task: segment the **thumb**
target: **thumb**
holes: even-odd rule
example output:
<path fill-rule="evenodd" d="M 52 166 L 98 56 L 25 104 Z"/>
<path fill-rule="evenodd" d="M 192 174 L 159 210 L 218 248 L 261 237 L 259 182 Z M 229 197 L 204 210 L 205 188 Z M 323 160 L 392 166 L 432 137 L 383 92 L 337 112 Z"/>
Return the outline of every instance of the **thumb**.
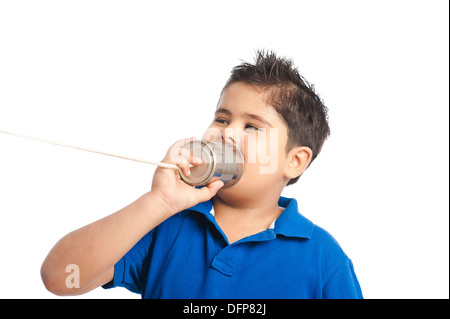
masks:
<path fill-rule="evenodd" d="M 224 186 L 224 185 L 223 181 L 219 180 L 214 182 L 213 182 L 204 187 L 197 189 L 197 196 L 198 202 L 203 202 L 208 200 L 215 196 L 219 189 Z"/>

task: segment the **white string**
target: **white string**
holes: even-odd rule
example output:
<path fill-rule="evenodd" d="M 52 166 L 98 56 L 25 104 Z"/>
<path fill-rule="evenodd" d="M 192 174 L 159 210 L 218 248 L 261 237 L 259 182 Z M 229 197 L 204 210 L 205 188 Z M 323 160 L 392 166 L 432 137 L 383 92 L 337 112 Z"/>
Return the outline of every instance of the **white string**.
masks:
<path fill-rule="evenodd" d="M 73 145 L 53 141 L 39 138 L 32 136 L 22 134 L 4 130 L 0 129 L 0 133 L 28 139 L 45 143 L 64 147 L 90 152 L 103 155 L 124 159 L 142 163 L 159 166 L 160 167 L 175 169 L 180 169 L 177 165 L 158 162 L 151 161 L 140 159 L 130 157 L 106 152 Z"/>

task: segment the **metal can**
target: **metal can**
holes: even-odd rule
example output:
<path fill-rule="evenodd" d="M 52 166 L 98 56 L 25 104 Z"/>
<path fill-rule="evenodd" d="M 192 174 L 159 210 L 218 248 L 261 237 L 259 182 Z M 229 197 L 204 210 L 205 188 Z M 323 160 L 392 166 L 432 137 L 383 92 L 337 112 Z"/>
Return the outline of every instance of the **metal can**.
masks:
<path fill-rule="evenodd" d="M 191 155 L 202 159 L 202 165 L 194 166 L 190 169 L 191 173 L 188 177 L 180 171 L 181 178 L 187 183 L 194 186 L 203 186 L 220 179 L 224 182 L 223 188 L 230 187 L 238 182 L 242 176 L 244 171 L 244 158 L 242 153 L 235 145 L 228 143 L 209 142 L 198 140 L 194 140 L 184 145 L 183 148 L 189 150 Z"/>

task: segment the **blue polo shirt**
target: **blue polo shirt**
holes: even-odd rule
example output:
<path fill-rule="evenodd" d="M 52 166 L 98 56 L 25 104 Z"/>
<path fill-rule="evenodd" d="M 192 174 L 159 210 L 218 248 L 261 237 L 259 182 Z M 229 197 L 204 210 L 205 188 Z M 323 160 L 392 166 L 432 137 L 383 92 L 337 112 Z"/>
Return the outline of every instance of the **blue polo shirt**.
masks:
<path fill-rule="evenodd" d="M 362 293 L 351 262 L 334 238 L 323 229 L 315 225 L 299 213 L 296 200 L 280 197 L 279 206 L 286 208 L 269 229 L 230 244 L 214 217 L 211 200 L 197 205 L 173 216 L 162 223 L 142 238 L 115 266 L 114 279 L 102 287 L 107 288 L 122 286 L 133 292 L 141 294 L 143 298 L 259 298 L 362 298 Z"/>

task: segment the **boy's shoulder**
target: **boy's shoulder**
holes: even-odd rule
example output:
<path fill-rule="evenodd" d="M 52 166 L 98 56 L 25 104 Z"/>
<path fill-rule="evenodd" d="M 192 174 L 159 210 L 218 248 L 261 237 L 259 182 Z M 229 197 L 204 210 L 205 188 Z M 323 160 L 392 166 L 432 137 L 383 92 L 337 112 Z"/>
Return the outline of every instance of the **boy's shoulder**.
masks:
<path fill-rule="evenodd" d="M 318 225 L 314 224 L 313 234 L 310 239 L 311 240 L 311 244 L 317 246 L 317 250 L 321 252 L 325 258 L 329 258 L 331 254 L 337 258 L 341 257 L 340 258 L 344 259 L 348 258 L 338 242 L 328 231 Z"/>
<path fill-rule="evenodd" d="M 329 260 L 344 260 L 349 259 L 337 241 L 328 231 L 314 223 L 310 220 L 302 215 L 299 210 L 297 201 L 295 199 L 291 198 L 280 197 L 279 205 L 286 208 L 275 223 L 275 232 L 283 234 L 287 234 L 293 237 L 304 238 L 299 244 L 303 247 L 300 249 L 306 249 L 311 252 L 317 257 Z M 279 219 L 279 224 L 276 223 Z"/>
<path fill-rule="evenodd" d="M 283 212 L 278 219 L 281 225 L 275 225 L 278 226 L 283 227 L 283 229 L 290 229 L 291 234 L 295 234 L 299 237 L 303 237 L 309 239 L 313 239 L 313 241 L 327 243 L 330 245 L 335 245 L 339 246 L 336 240 L 328 231 L 314 223 L 309 219 L 303 215 L 301 213 L 298 208 L 298 204 L 296 199 L 292 198 L 280 197 L 278 205 L 285 208 Z"/>

